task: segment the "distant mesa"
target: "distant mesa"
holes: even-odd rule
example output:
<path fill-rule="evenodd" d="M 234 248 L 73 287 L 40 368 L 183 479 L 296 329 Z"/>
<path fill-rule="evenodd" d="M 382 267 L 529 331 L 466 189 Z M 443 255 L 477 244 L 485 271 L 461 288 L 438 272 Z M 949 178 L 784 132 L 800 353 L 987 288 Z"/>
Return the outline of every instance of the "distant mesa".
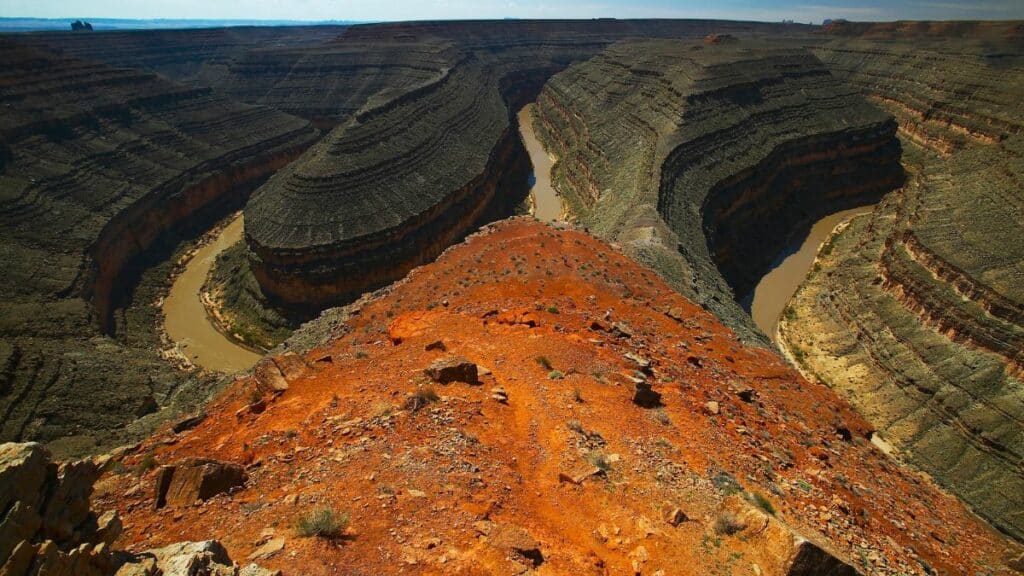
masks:
<path fill-rule="evenodd" d="M 71 23 L 71 30 L 76 32 L 83 31 L 93 31 L 93 26 L 88 22 L 84 22 L 80 20 L 76 20 L 75 22 Z"/>

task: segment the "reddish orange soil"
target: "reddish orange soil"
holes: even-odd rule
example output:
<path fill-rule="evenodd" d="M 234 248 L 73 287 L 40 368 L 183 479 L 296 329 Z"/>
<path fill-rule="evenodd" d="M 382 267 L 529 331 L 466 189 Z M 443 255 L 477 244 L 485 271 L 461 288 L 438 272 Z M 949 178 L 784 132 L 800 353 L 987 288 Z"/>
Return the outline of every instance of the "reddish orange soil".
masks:
<path fill-rule="evenodd" d="M 926 479 L 903 470 L 867 442 L 870 426 L 827 388 L 807 383 L 772 352 L 744 346 L 713 317 L 668 288 L 656 275 L 583 232 L 559 230 L 517 218 L 483 230 L 365 306 L 341 331 L 344 335 L 307 355 L 311 370 L 257 414 L 246 408 L 255 385 L 240 379 L 209 406 L 207 418 L 192 431 L 159 434 L 124 460 L 131 467 L 151 451 L 164 464 L 189 456 L 211 457 L 247 465 L 250 479 L 245 489 L 184 509 L 152 510 L 153 475 L 109 474 L 98 488 L 96 507 L 118 506 L 127 529 L 119 544 L 135 551 L 184 539 L 217 539 L 242 563 L 266 537 L 285 538 L 284 548 L 258 563 L 292 574 L 511 574 L 535 565 L 539 574 L 631 574 L 635 565 L 644 574 L 772 574 L 772 550 L 743 535 L 729 536 L 715 531 L 724 473 L 772 502 L 780 519 L 813 540 L 829 543 L 839 556 L 867 573 L 923 573 L 922 562 L 945 574 L 1001 573 L 1009 544 Z M 351 515 L 347 537 L 333 541 L 297 537 L 294 526 L 300 516 L 325 505 Z M 490 371 L 479 384 L 430 384 L 422 369 L 454 353 Z M 635 363 L 626 354 L 649 359 L 663 409 L 642 408 L 632 402 Z M 407 397 L 422 386 L 432 386 L 442 398 L 415 412 L 405 408 Z M 558 479 L 588 468 L 587 456 L 610 469 L 576 484 Z M 674 526 L 664 520 L 665 506 L 681 508 L 691 520 Z M 523 555 L 533 539 L 543 554 L 542 563 Z M 491 396 L 498 385 L 508 394 L 507 406 Z M 737 393 L 747 386 L 755 394 L 749 403 Z M 441 339 L 448 352 L 424 348 Z M 718 401 L 720 414 L 711 416 L 708 401 Z"/>

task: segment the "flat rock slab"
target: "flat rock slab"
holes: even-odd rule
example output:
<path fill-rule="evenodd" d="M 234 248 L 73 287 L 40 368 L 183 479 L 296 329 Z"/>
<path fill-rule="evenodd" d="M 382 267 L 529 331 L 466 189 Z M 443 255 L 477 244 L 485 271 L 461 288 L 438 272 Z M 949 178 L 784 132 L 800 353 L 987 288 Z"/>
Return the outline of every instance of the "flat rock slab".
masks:
<path fill-rule="evenodd" d="M 247 479 L 247 475 L 242 467 L 236 464 L 209 459 L 194 458 L 181 461 L 176 465 L 162 467 L 158 473 L 155 491 L 155 508 L 159 509 L 167 505 L 177 507 L 190 506 L 198 502 L 229 491 L 233 488 L 243 486 Z"/>

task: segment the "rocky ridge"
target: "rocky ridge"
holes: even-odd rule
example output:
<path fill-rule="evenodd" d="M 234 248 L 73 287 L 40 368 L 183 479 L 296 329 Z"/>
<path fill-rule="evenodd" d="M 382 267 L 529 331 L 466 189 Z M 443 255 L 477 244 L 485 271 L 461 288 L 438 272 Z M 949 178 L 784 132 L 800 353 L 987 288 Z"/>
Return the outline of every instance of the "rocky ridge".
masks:
<path fill-rule="evenodd" d="M 558 75 L 546 85 L 537 102 L 537 133 L 558 159 L 554 169 L 555 181 L 581 223 L 602 237 L 622 244 L 635 258 L 653 267 L 677 289 L 702 304 L 751 340 L 764 341 L 739 304 L 792 236 L 824 213 L 866 202 L 899 185 L 903 178 L 894 119 L 864 101 L 855 90 L 838 82 L 812 54 L 800 49 L 781 49 L 748 39 L 738 42 L 710 44 L 663 40 L 624 41 Z"/>
<path fill-rule="evenodd" d="M 155 310 L 151 305 L 156 286 L 166 281 L 166 274 L 146 277 L 145 269 L 162 259 L 179 240 L 243 203 L 250 191 L 312 143 L 317 134 L 307 121 L 263 107 L 239 104 L 211 94 L 210 90 L 173 83 L 151 74 L 43 52 L 6 36 L 0 40 L 5 67 L 0 77 L 0 99 L 5 109 L 0 125 L 0 240 L 8 268 L 0 283 L 0 364 L 4 365 L 0 389 L 0 439 L 39 439 L 61 455 L 93 451 L 98 445 L 121 442 L 140 431 L 125 430 L 128 423 L 171 403 L 176 393 L 200 402 L 210 381 L 181 373 L 161 355 Z"/>
<path fill-rule="evenodd" d="M 118 508 L 127 528 L 119 543 L 131 550 L 164 546 L 187 530 L 192 538 L 218 538 L 232 557 L 258 558 L 263 566 L 323 575 L 340 565 L 350 573 L 615 573 L 668 574 L 681 565 L 698 574 L 728 569 L 764 574 L 842 574 L 1009 573 L 1020 551 L 926 479 L 904 471 L 868 442 L 872 427 L 826 387 L 807 382 L 769 351 L 745 346 L 710 314 L 680 296 L 653 273 L 583 232 L 555 229 L 528 219 L 515 219 L 490 226 L 354 309 L 309 353 L 277 356 L 248 379 L 237 381 L 190 423 L 164 432 L 122 458 L 126 470 L 145 460 L 172 463 L 203 457 L 244 467 L 247 484 L 194 506 L 153 508 L 162 472 L 108 474 L 97 487 L 97 501 Z M 346 519 L 316 538 L 303 526 L 315 516 Z"/>

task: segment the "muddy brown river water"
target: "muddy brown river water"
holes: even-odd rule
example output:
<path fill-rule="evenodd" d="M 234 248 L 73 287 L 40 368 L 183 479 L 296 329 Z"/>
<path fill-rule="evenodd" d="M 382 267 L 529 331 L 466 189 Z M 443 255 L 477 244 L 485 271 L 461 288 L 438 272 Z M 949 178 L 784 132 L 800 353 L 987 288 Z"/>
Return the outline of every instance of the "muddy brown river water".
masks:
<path fill-rule="evenodd" d="M 218 233 L 213 241 L 200 248 L 188 262 L 184 271 L 176 277 L 169 294 L 162 305 L 165 318 L 164 329 L 181 353 L 194 364 L 204 369 L 227 373 L 234 373 L 250 368 L 260 359 L 260 355 L 235 343 L 216 328 L 208 316 L 200 295 L 201 290 L 218 254 L 243 238 L 243 217 L 239 215 Z M 523 108 L 518 114 L 521 136 L 533 163 L 534 177 L 531 188 L 535 207 L 534 216 L 543 221 L 559 220 L 562 212 L 562 202 L 552 186 L 550 176 L 553 161 L 535 136 L 532 125 L 532 103 Z"/>
<path fill-rule="evenodd" d="M 201 289 L 218 254 L 242 238 L 243 230 L 243 218 L 239 213 L 219 234 L 213 241 L 201 247 L 188 262 L 184 271 L 176 277 L 169 294 L 162 305 L 165 318 L 164 328 L 171 340 L 175 342 L 180 352 L 194 364 L 205 369 L 227 373 L 234 373 L 250 368 L 260 359 L 260 355 L 235 343 L 215 328 L 208 316 L 200 295 Z"/>
<path fill-rule="evenodd" d="M 533 168 L 533 177 L 531 190 L 534 200 L 534 216 L 538 219 L 545 222 L 559 220 L 563 210 L 562 202 L 552 185 L 550 177 L 553 161 L 536 137 L 532 125 L 532 116 L 533 104 L 528 104 L 518 112 L 518 118 L 521 137 L 529 154 Z"/>
<path fill-rule="evenodd" d="M 823 242 L 838 225 L 858 215 L 870 212 L 873 206 L 862 206 L 827 215 L 814 224 L 809 234 L 797 247 L 796 243 L 787 251 L 788 255 L 760 280 L 755 289 L 751 306 L 751 315 L 756 325 L 774 341 L 777 341 L 778 322 L 785 307 L 807 275 Z"/>

